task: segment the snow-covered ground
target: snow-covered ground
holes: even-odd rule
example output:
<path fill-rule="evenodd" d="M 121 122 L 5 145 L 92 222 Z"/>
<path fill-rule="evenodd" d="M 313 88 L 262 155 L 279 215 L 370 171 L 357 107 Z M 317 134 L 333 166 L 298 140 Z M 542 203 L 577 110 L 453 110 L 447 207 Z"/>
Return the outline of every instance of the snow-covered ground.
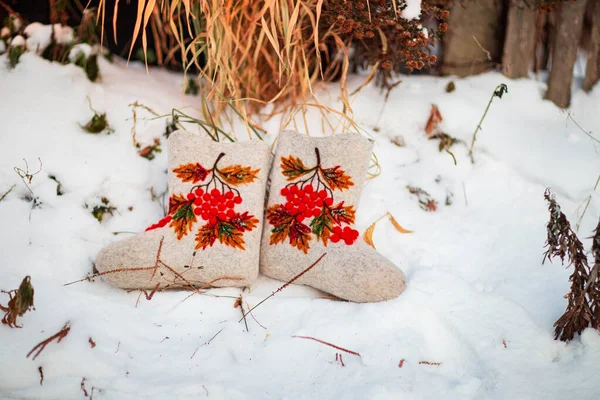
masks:
<path fill-rule="evenodd" d="M 131 141 L 132 114 L 128 104 L 138 101 L 163 114 L 175 107 L 197 114 L 200 98 L 181 94 L 183 76 L 158 70 L 147 72 L 141 64 L 99 61 L 103 82 L 90 84 L 81 68 L 50 63 L 28 52 L 13 71 L 6 68 L 6 56 L 0 57 L 0 195 L 17 185 L 0 203 L 0 289 L 15 289 L 26 274 L 32 276 L 36 309 L 19 319 L 22 330 L 0 325 L 0 398 L 59 399 L 84 398 L 84 389 L 95 399 L 434 399 L 597 399 L 599 394 L 600 333 L 590 329 L 568 344 L 553 340 L 553 322 L 565 311 L 569 271 L 559 264 L 541 263 L 548 215 L 542 192 L 551 186 L 570 221 L 575 224 L 589 195 L 593 195 L 579 232 L 585 246 L 600 214 L 600 198 L 592 190 L 600 169 L 600 148 L 562 111 L 542 99 L 545 88 L 542 78 L 510 81 L 496 72 L 466 79 L 455 79 L 456 91 L 445 93 L 450 78 L 404 77 L 385 105 L 379 90 L 371 85 L 352 98 L 356 122 L 377 141 L 375 152 L 383 172 L 366 185 L 357 215 L 360 230 L 388 211 L 413 234 L 400 234 L 384 219 L 378 225 L 373 238 L 378 249 L 407 273 L 407 290 L 397 299 L 385 303 L 355 304 L 319 298 L 319 292 L 292 285 L 256 309 L 248 324 L 248 333 L 233 302 L 242 291 L 225 288 L 188 298 L 191 292 L 159 292 L 149 302 L 137 292 L 127 293 L 99 280 L 62 286 L 91 274 L 94 257 L 104 245 L 140 231 L 162 217 L 162 206 L 151 197 L 166 190 L 165 120 L 141 121 L 150 114 L 138 110 L 137 140 L 147 146 L 160 137 L 163 150 L 152 162 L 139 156 Z M 443 116 L 442 131 L 468 143 L 495 87 L 504 81 L 510 93 L 493 102 L 475 146 L 475 164 L 470 164 L 465 143 L 452 147 L 458 165 L 422 132 L 432 104 L 437 104 Z M 600 137 L 600 86 L 590 94 L 581 93 L 576 79 L 570 115 L 586 130 Z M 92 117 L 86 97 L 97 111 L 105 112 L 115 134 L 90 135 L 79 128 Z M 255 305 L 282 284 L 261 276 L 254 286 L 242 293 L 246 305 Z M 72 331 L 59 343 L 52 342 L 34 361 L 26 356 L 33 346 L 61 329 L 68 320 Z M 423 187 L 440 203 L 437 212 L 424 212 L 405 186 Z M 39 170 L 38 156 L 44 165 L 29 185 L 42 204 L 33 210 L 26 187 L 12 168 Z M 117 210 L 99 223 L 90 213 L 106 197 Z M 339 107 L 336 85 L 319 92 L 320 101 Z M 292 336 L 311 336 L 359 353 L 359 357 L 310 340 Z M 264 123 L 272 143 L 281 124 L 277 118 Z M 321 122 L 314 110 L 310 115 L 311 134 L 320 134 Z M 403 148 L 390 143 L 400 135 L 407 144 Z M 49 175 L 59 180 L 63 194 L 57 197 L 57 184 Z M 353 76 L 350 86 L 357 87 L 362 78 Z M 45 377 L 41 385 L 38 367 Z M 341 353 L 344 365 L 335 358 Z"/>

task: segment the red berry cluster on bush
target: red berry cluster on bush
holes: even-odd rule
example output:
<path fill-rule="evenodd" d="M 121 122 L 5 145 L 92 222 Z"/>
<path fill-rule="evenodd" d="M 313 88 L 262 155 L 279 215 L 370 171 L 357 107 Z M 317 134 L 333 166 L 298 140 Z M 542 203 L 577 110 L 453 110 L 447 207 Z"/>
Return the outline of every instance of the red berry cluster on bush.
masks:
<path fill-rule="evenodd" d="M 417 19 L 411 20 L 402 18 L 402 11 L 406 5 L 402 0 L 332 0 L 324 3 L 322 15 L 325 23 L 333 28 L 348 46 L 353 46 L 358 56 L 354 60 L 363 66 L 371 66 L 379 62 L 379 67 L 384 76 L 389 75 L 389 71 L 398 69 L 403 65 L 407 67 L 409 71 L 418 70 L 432 66 L 437 60 L 436 56 L 429 53 L 435 39 L 449 28 L 445 22 L 449 16 L 447 8 L 449 0 L 423 0 L 421 5 L 422 11 L 422 18 L 434 18 L 439 22 L 437 30 L 428 30 L 422 26 L 421 20 Z"/>

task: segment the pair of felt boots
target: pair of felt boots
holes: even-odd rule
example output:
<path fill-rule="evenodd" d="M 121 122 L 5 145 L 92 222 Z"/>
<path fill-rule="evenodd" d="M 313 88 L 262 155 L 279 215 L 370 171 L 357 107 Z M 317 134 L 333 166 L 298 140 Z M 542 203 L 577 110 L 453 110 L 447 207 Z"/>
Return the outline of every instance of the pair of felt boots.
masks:
<path fill-rule="evenodd" d="M 310 286 L 346 300 L 357 302 L 373 302 L 396 298 L 405 288 L 405 277 L 401 270 L 362 241 L 354 227 L 356 209 L 371 155 L 372 142 L 357 134 L 342 134 L 324 138 L 314 138 L 292 132 L 284 132 L 279 135 L 274 161 L 268 146 L 260 141 L 220 143 L 182 131 L 171 133 L 168 142 L 168 168 L 169 207 L 167 216 L 138 235 L 109 245 L 98 254 L 95 266 L 112 284 L 125 289 L 150 289 L 170 287 L 251 286 L 259 272 L 286 283 L 322 257 L 316 265 L 294 282 Z M 265 192 L 270 177 L 270 192 L 265 213 Z"/>

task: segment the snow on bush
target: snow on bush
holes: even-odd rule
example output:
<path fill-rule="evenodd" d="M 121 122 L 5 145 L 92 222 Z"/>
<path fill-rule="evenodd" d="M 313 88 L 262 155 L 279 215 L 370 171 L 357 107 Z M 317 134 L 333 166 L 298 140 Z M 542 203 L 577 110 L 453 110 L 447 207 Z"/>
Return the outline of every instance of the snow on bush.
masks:
<path fill-rule="evenodd" d="M 25 27 L 24 32 L 27 37 L 27 47 L 31 50 L 41 53 L 51 44 L 53 32 L 54 32 L 54 39 L 56 43 L 64 45 L 72 42 L 74 38 L 74 32 L 73 28 L 66 26 L 62 26 L 59 24 L 49 25 L 45 25 L 38 22 L 34 22 Z"/>

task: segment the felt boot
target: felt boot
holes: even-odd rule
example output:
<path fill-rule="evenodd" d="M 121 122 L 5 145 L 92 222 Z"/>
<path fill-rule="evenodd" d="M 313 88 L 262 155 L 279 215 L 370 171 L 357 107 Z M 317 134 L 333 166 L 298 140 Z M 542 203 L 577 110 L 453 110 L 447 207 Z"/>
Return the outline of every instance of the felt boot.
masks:
<path fill-rule="evenodd" d="M 95 265 L 99 272 L 116 271 L 103 274 L 105 278 L 118 287 L 128 289 L 149 289 L 171 287 L 232 286 L 242 287 L 251 284 L 258 275 L 260 242 L 263 220 L 265 191 L 271 160 L 271 155 L 268 146 L 260 141 L 228 143 L 215 142 L 207 138 L 180 131 L 171 134 L 168 140 L 168 168 L 169 206 L 168 215 L 142 233 L 130 238 L 110 244 L 98 254 Z"/>
<path fill-rule="evenodd" d="M 295 277 L 326 253 L 319 263 L 294 282 L 310 286 L 344 299 L 356 302 L 373 302 L 391 299 L 400 295 L 405 287 L 405 277 L 402 271 L 360 239 L 358 233 L 353 227 L 356 209 L 372 152 L 372 142 L 358 134 L 341 134 L 323 138 L 313 138 L 293 132 L 282 132 L 279 137 L 270 177 L 271 185 L 262 243 L 260 268 L 262 273 L 270 277 L 286 282 Z"/>

